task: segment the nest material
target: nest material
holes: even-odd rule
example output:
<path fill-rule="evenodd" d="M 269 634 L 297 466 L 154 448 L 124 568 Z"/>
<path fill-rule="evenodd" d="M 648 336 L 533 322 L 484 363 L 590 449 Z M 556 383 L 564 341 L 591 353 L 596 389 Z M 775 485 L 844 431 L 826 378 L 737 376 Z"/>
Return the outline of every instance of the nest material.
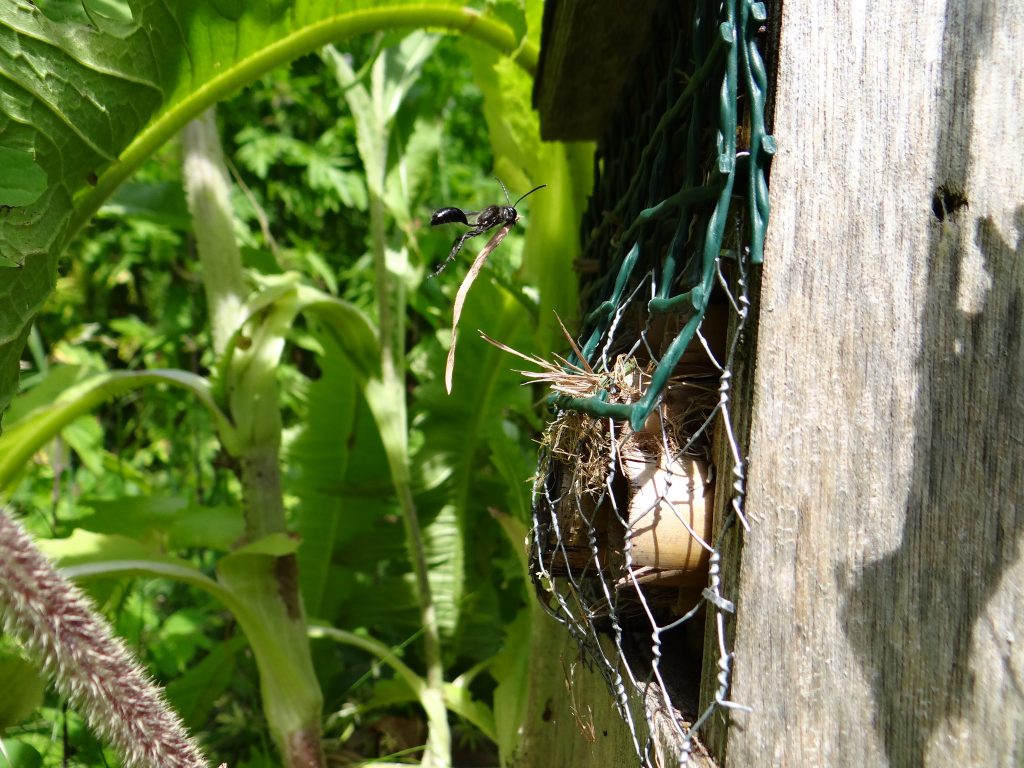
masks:
<path fill-rule="evenodd" d="M 695 376 L 672 378 L 666 387 L 663 406 L 651 414 L 641 431 L 635 432 L 625 423 L 616 423 L 616 456 L 630 455 L 637 450 L 647 455 L 662 452 L 682 455 L 707 462 L 710 455 L 709 441 L 701 436 L 694 440 L 712 411 L 717 400 L 714 377 Z M 553 458 L 572 466 L 576 475 L 574 486 L 580 494 L 599 495 L 606 484 L 610 456 L 608 420 L 573 411 L 564 411 L 548 426 L 541 443 Z M 557 382 L 553 374 L 524 373 L 536 380 L 547 380 L 555 391 L 567 394 L 572 391 L 574 397 L 589 397 L 601 390 L 608 392 L 607 403 L 629 404 L 639 400 L 645 391 L 655 367 L 652 363 L 641 369 L 634 360 L 623 355 L 617 358 L 611 372 L 603 375 L 591 373 L 582 376 L 559 368 Z"/>
<path fill-rule="evenodd" d="M 709 442 L 702 429 L 716 402 L 713 377 L 691 375 L 670 380 L 662 405 L 636 433 L 627 424 L 564 410 L 547 430 L 541 443 L 549 458 L 549 472 L 557 474 L 557 494 L 548 495 L 552 508 L 547 510 L 546 551 L 540 556 L 553 576 L 569 575 L 578 580 L 609 569 L 618 588 L 680 586 L 706 578 L 707 551 L 703 543 L 711 533 L 708 463 Z M 537 375 L 562 390 L 571 389 L 583 396 L 594 395 L 598 386 L 609 394 L 609 403 L 631 403 L 639 399 L 647 388 L 654 365 L 639 367 L 635 359 L 619 356 L 610 372 L 600 376 L 590 371 L 568 372 L 563 368 Z"/>

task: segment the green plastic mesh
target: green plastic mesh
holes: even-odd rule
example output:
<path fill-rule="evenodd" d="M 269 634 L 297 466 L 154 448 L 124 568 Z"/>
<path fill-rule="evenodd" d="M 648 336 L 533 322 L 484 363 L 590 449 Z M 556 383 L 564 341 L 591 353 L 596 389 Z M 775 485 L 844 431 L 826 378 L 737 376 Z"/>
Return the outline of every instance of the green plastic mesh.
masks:
<path fill-rule="evenodd" d="M 698 1 L 665 9 L 656 21 L 651 48 L 625 90 L 624 102 L 602 140 L 595 161 L 595 189 L 582 225 L 582 300 L 585 311 L 576 354 L 568 358 L 578 383 L 557 390 L 551 401 L 555 415 L 543 441 L 535 489 L 531 559 L 541 602 L 578 640 L 584 658 L 605 677 L 632 735 L 640 765 L 682 764 L 694 756 L 696 730 L 718 708 L 744 709 L 727 699 L 730 664 L 725 621 L 734 604 L 722 594 L 720 543 L 732 522 L 743 524 L 743 458 L 729 411 L 732 369 L 748 320 L 747 276 L 750 265 L 760 265 L 769 210 L 766 171 L 776 143 L 765 131 L 766 72 L 756 43 L 767 16 L 764 4 L 747 0 Z M 671 514 L 688 530 L 706 568 L 698 584 L 683 583 L 695 578 L 666 566 L 658 552 L 641 563 L 641 533 Z M 714 488 L 715 456 L 731 471 L 725 519 L 715 526 L 717 541 L 695 527 L 692 510 L 678 507 Z M 705 623 L 718 637 L 717 684 L 698 700 L 699 664 L 676 663 L 702 644 Z M 649 479 L 658 469 L 666 479 L 661 487 Z"/>

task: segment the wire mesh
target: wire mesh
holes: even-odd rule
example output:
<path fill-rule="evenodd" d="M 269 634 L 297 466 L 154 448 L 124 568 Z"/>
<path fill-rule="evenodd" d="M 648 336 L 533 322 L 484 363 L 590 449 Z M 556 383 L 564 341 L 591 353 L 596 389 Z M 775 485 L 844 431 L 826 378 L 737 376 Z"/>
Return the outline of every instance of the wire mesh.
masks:
<path fill-rule="evenodd" d="M 744 461 L 730 411 L 733 370 L 749 319 L 748 271 L 761 260 L 768 215 L 766 168 L 776 146 L 764 127 L 766 74 L 755 40 L 766 18 L 765 5 L 747 0 L 699 1 L 665 10 L 655 25 L 656 38 L 596 156 L 594 192 L 583 225 L 581 269 L 594 275 L 583 287 L 584 320 L 580 340 L 565 369 L 578 383 L 554 388 L 553 419 L 544 436 L 535 488 L 531 557 L 539 598 L 579 643 L 583 658 L 605 677 L 643 766 L 685 765 L 699 748 L 694 735 L 714 712 L 741 707 L 728 699 L 731 660 L 726 623 L 735 606 L 723 590 L 721 546 L 726 531 L 736 522 L 743 526 Z M 703 709 L 697 696 L 705 625 L 711 627 L 717 648 L 717 682 Z M 716 486 L 728 495 L 720 521 L 714 521 L 715 458 L 732 480 Z"/>

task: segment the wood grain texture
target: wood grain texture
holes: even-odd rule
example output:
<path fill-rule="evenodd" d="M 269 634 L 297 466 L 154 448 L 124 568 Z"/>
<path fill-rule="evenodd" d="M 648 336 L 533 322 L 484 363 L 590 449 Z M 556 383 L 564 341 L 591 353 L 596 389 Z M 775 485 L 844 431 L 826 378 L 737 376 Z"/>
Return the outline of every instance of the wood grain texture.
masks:
<path fill-rule="evenodd" d="M 620 93 L 632 72 L 636 59 L 644 54 L 651 35 L 651 21 L 658 4 L 655 0 L 630 0 L 629 4 L 615 0 L 550 0 L 545 6 L 542 46 L 533 96 L 534 104 L 540 115 L 543 140 L 580 141 L 599 139 L 620 100 Z"/>
<path fill-rule="evenodd" d="M 640 765 L 633 735 L 618 713 L 604 678 L 580 660 L 578 647 L 560 624 L 537 608 L 533 611 L 532 650 L 528 686 L 527 714 L 522 729 L 520 752 L 508 762 L 508 768 L 626 768 Z M 665 767 L 678 764 L 678 743 L 670 732 L 671 728 L 660 713 L 655 715 L 659 758 Z M 645 744 L 647 732 L 643 722 L 644 701 L 634 692 L 630 695 L 631 707 L 639 721 L 637 736 L 642 749 Z M 714 768 L 714 762 L 708 758 L 699 744 L 695 742 L 690 761 L 692 768 Z M 656 702 L 651 710 L 661 709 Z"/>
<path fill-rule="evenodd" d="M 735 715 L 727 731 L 726 762 L 736 766 L 1024 765 L 1024 420 L 1024 276 L 1024 3 L 967 0 L 859 3 L 784 1 L 773 129 L 780 147 L 771 176 L 772 215 L 762 276 L 746 507 L 755 527 L 744 539 L 738 582 L 733 699 L 754 708 L 753 715 Z"/>
<path fill-rule="evenodd" d="M 538 608 L 533 611 L 532 648 L 527 710 L 520 753 L 510 764 L 515 768 L 547 768 L 552 765 L 579 768 L 594 765 L 634 765 L 636 752 L 631 734 L 616 710 L 604 679 L 580 662 L 578 647 L 562 626 Z"/>

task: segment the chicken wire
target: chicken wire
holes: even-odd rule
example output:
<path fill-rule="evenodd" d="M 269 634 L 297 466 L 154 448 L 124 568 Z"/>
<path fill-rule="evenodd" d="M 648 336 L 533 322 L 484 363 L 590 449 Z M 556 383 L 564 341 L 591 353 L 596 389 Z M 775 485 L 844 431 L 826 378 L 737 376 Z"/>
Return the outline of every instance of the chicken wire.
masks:
<path fill-rule="evenodd" d="M 735 605 L 723 589 L 721 547 L 726 532 L 736 523 L 743 527 L 744 459 L 730 410 L 733 372 L 749 321 L 748 272 L 761 261 L 768 211 L 766 170 L 775 146 L 763 123 L 767 77 L 756 41 L 767 16 L 764 4 L 747 0 L 699 1 L 666 9 L 655 23 L 650 53 L 638 66 L 623 105 L 601 143 L 595 161 L 595 190 L 582 226 L 585 315 L 578 343 L 552 398 L 554 417 L 543 438 L 534 495 L 531 563 L 541 604 L 575 637 L 584 660 L 603 675 L 632 737 L 640 766 L 685 765 L 701 749 L 693 736 L 714 712 L 742 707 L 728 699 L 731 663 L 726 622 Z M 717 683 L 702 708 L 697 697 L 705 621 L 717 647 Z M 714 506 L 715 458 L 732 481 L 716 485 L 728 498 Z M 668 551 L 670 534 L 683 553 Z"/>

